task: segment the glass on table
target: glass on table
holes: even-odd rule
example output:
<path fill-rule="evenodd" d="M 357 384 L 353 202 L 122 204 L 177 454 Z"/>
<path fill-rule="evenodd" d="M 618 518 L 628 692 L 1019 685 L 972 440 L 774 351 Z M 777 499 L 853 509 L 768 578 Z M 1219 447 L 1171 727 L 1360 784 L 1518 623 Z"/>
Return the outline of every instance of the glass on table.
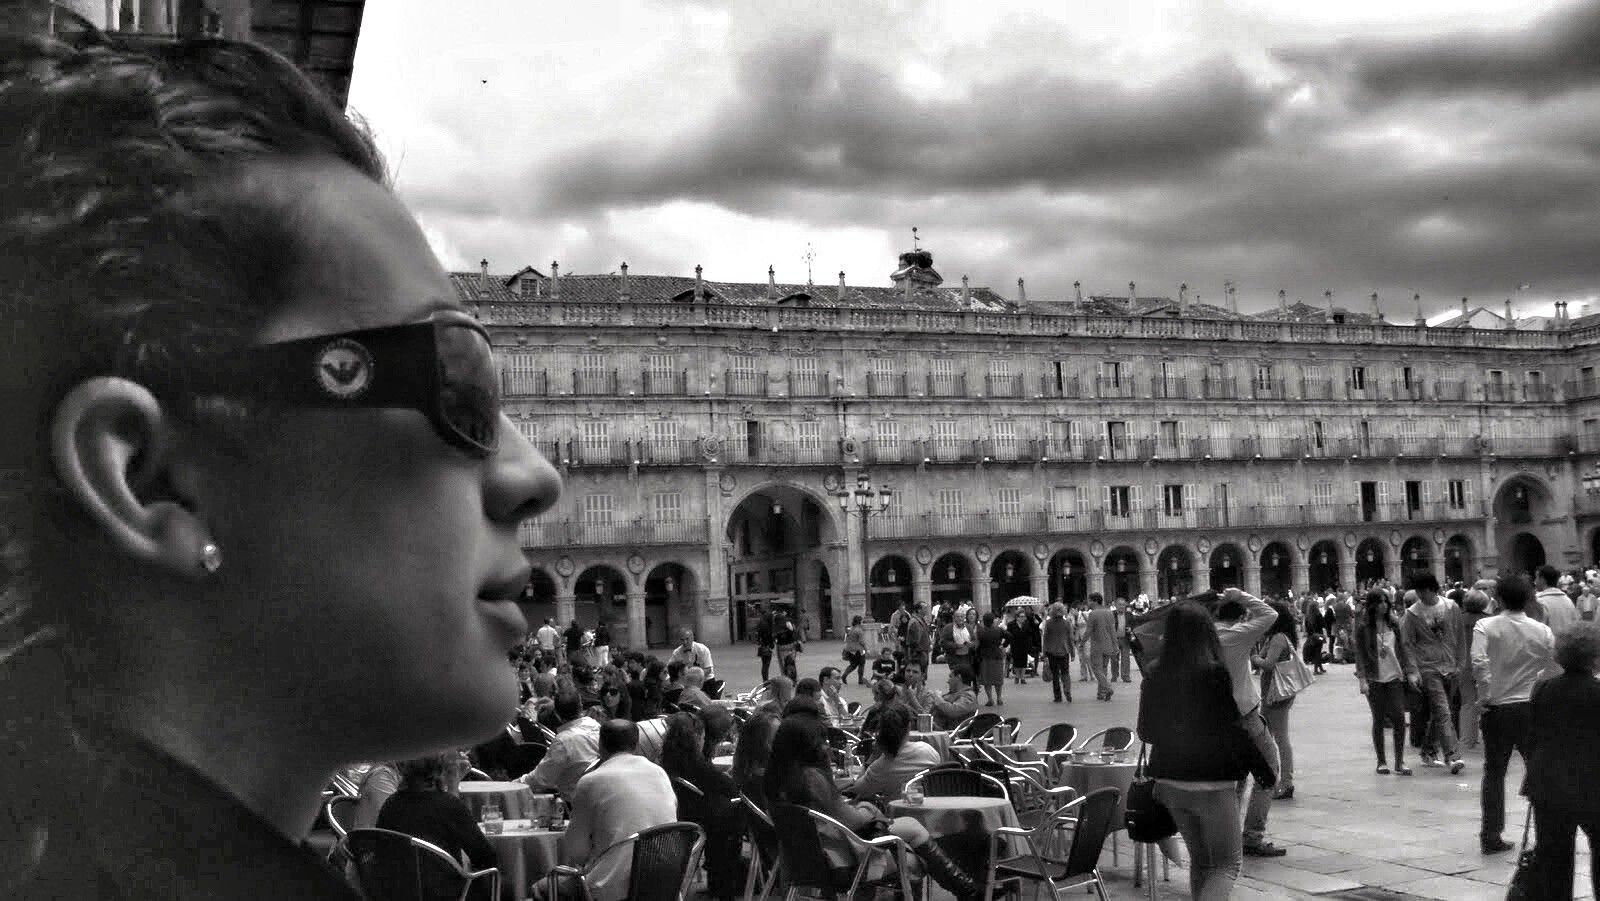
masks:
<path fill-rule="evenodd" d="M 504 819 L 498 798 L 490 796 L 485 802 L 481 816 L 481 825 L 483 832 L 487 835 L 497 835 L 503 833 Z"/>

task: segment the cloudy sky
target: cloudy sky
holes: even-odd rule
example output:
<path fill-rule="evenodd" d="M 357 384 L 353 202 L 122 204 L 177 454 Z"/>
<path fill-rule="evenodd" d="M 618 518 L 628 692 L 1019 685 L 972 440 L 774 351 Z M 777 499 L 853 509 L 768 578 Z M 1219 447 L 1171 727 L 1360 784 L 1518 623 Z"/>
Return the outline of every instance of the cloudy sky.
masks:
<path fill-rule="evenodd" d="M 350 104 L 375 130 L 398 184 L 448 267 L 473 270 L 484 256 L 498 273 L 560 260 L 563 272 L 689 273 L 700 263 L 711 279 L 764 282 L 770 264 L 782 280 L 803 281 L 810 247 L 818 283 L 883 284 L 916 225 L 947 281 L 965 274 L 1012 297 L 1022 276 L 1030 299 L 1065 299 L 1079 280 L 1087 293 L 1175 294 L 1179 282 L 1214 303 L 1233 279 L 1242 309 L 1265 308 L 1283 287 L 1290 297 L 1366 309 L 1375 290 L 1391 318 L 1412 319 L 1417 291 L 1430 315 L 1471 302 L 1542 312 L 1557 298 L 1600 309 L 1600 3 L 1461 0 L 1319 2 L 1303 0 L 1113 0 L 1070 4 L 998 0 L 751 0 L 452 1 L 448 16 L 434 0 L 385 0 L 367 4 Z"/>

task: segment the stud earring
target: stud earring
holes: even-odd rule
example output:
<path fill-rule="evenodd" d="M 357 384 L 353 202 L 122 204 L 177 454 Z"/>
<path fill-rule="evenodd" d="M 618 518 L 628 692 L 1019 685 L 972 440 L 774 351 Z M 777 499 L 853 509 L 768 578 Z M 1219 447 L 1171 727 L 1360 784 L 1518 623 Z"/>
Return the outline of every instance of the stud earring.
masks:
<path fill-rule="evenodd" d="M 202 547 L 201 558 L 201 565 L 207 574 L 215 573 L 222 566 L 222 557 L 220 549 L 216 544 L 208 542 Z"/>

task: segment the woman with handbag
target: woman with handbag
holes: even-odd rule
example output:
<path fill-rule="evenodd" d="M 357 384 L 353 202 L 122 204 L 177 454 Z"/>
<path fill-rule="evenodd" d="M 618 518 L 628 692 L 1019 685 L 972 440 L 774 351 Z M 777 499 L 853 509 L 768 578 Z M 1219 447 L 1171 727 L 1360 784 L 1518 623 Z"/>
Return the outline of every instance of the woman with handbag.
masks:
<path fill-rule="evenodd" d="M 1398 618 L 1394 615 L 1389 595 L 1380 589 L 1370 589 L 1365 597 L 1364 617 L 1355 637 L 1357 682 L 1361 692 L 1367 699 L 1372 717 L 1372 739 L 1377 758 L 1377 774 L 1389 774 L 1384 745 L 1384 729 L 1386 724 L 1393 728 L 1394 773 L 1408 777 L 1413 773 L 1403 762 L 1406 733 L 1406 674 L 1410 669 L 1409 660 L 1399 634 Z"/>
<path fill-rule="evenodd" d="M 1185 601 L 1173 606 L 1166 617 L 1160 656 L 1142 684 L 1136 731 L 1152 747 L 1146 772 L 1155 779 L 1155 799 L 1168 809 L 1189 850 L 1191 896 L 1198 901 L 1217 901 L 1228 898 L 1239 874 L 1243 852 L 1237 784 L 1249 771 L 1240 743 L 1249 741 L 1239 726 L 1239 713 L 1212 615 L 1198 603 Z"/>
<path fill-rule="evenodd" d="M 1252 663 L 1261 670 L 1262 713 L 1268 728 L 1279 748 L 1280 768 L 1277 785 L 1272 796 L 1274 800 L 1292 799 L 1294 792 L 1294 758 L 1290 741 L 1289 716 L 1296 695 L 1310 683 L 1310 672 L 1294 655 L 1298 637 L 1292 609 L 1281 602 L 1273 601 L 1270 606 L 1279 614 L 1264 639 L 1258 654 L 1252 656 Z"/>

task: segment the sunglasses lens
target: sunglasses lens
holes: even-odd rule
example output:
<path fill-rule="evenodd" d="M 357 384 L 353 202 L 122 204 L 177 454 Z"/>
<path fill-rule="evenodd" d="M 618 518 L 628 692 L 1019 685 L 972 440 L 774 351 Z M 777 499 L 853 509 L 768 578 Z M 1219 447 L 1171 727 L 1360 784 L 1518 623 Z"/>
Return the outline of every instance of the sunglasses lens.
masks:
<path fill-rule="evenodd" d="M 498 373 L 487 337 L 475 329 L 460 325 L 443 324 L 435 331 L 440 372 L 440 410 L 445 426 L 470 446 L 487 453 L 493 453 L 497 449 L 499 421 L 501 410 Z"/>

